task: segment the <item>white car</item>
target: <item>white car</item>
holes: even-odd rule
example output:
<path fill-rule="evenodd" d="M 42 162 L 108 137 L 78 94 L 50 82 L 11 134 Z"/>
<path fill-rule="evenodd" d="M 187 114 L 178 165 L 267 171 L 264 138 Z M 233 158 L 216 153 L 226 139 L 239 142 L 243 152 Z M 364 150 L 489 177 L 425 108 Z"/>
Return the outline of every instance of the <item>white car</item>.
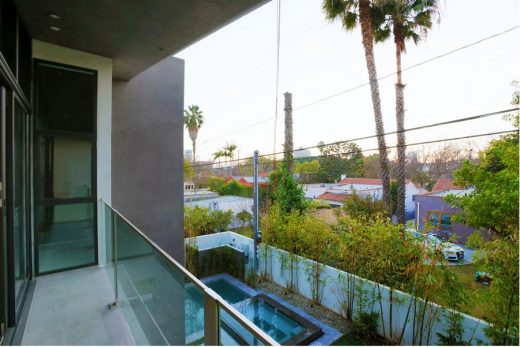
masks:
<path fill-rule="evenodd" d="M 461 261 L 464 257 L 464 252 L 463 248 L 455 244 L 448 242 L 446 242 L 439 238 L 433 233 L 423 234 L 413 229 L 407 228 L 406 230 L 408 234 L 418 241 L 422 243 L 431 250 L 437 250 L 441 251 L 447 261 Z"/>
<path fill-rule="evenodd" d="M 464 249 L 457 245 L 450 242 L 446 242 L 439 238 L 433 233 L 428 233 L 426 238 L 426 242 L 428 242 L 436 249 L 440 249 L 442 252 L 446 260 L 451 261 L 459 261 L 464 259 Z"/>

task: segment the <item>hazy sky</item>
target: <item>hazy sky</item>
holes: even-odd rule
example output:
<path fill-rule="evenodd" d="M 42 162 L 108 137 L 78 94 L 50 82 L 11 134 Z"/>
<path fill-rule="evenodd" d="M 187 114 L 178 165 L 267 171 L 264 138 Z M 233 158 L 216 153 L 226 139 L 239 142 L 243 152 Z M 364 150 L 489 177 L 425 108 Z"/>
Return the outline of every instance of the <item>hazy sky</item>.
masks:
<path fill-rule="evenodd" d="M 272 1 L 189 47 L 175 56 L 185 60 L 185 105 L 198 104 L 204 112 L 205 122 L 198 135 L 197 160 L 209 159 L 211 154 L 228 142 L 235 143 L 240 151 L 240 157 L 250 156 L 256 148 L 262 153 L 273 152 L 274 119 L 222 137 L 222 135 L 275 116 L 275 79 L 276 1 Z M 520 28 L 402 73 L 405 88 L 406 127 L 432 123 L 509 108 L 512 90 L 510 81 L 520 79 Z M 283 93 L 287 91 L 293 93 L 293 108 L 297 108 L 368 81 L 360 31 L 345 32 L 339 22 L 331 23 L 326 21 L 321 9 L 321 0 L 282 0 L 281 29 L 279 115 L 277 129 L 277 152 L 283 148 Z M 492 2 L 481 0 L 440 0 L 442 10 L 440 24 L 435 24 L 425 40 L 416 46 L 410 41 L 402 61 L 404 68 L 519 25 L 520 21 L 520 0 L 499 0 Z M 368 86 L 293 112 L 295 148 L 316 145 L 319 141 L 330 142 L 348 139 L 375 133 L 370 90 Z M 407 133 L 408 143 L 498 131 L 509 129 L 510 125 L 495 116 L 487 119 Z M 395 130 L 395 75 L 380 81 L 380 89 L 385 131 Z M 395 71 L 394 43 L 390 41 L 376 45 L 375 54 L 379 77 Z M 375 141 L 369 140 L 357 143 L 364 149 L 375 148 Z M 184 147 L 191 148 L 191 142 L 185 130 Z M 395 145 L 395 135 L 388 135 L 387 145 Z M 476 143 L 483 146 L 484 138 Z"/>

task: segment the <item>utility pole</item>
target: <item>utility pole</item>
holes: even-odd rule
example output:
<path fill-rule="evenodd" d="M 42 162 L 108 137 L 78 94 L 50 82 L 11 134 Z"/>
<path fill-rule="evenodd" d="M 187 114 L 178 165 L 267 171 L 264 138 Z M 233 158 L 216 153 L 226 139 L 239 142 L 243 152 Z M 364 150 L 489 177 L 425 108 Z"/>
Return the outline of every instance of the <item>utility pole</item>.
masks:
<path fill-rule="evenodd" d="M 284 95 L 285 127 L 285 138 L 284 149 L 285 163 L 288 170 L 291 175 L 294 167 L 293 148 L 293 130 L 292 107 L 292 94 L 287 91 Z"/>
<path fill-rule="evenodd" d="M 258 260 L 258 246 L 261 241 L 261 234 L 259 230 L 259 200 L 258 177 L 258 159 L 259 153 L 257 149 L 254 153 L 254 180 L 253 203 L 253 221 L 254 243 L 254 260 L 253 258 L 254 266 L 254 283 L 257 284 Z"/>

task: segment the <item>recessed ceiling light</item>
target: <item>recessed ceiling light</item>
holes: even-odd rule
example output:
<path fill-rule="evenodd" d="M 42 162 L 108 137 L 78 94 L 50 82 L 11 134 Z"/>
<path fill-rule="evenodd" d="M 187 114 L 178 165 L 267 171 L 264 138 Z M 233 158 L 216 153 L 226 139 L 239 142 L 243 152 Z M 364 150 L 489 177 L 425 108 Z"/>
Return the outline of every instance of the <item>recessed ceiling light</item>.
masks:
<path fill-rule="evenodd" d="M 58 20 L 62 18 L 58 15 L 53 13 L 50 13 L 49 16 L 50 18 Z"/>
<path fill-rule="evenodd" d="M 50 29 L 57 32 L 61 30 L 60 28 L 55 26 L 51 26 Z"/>

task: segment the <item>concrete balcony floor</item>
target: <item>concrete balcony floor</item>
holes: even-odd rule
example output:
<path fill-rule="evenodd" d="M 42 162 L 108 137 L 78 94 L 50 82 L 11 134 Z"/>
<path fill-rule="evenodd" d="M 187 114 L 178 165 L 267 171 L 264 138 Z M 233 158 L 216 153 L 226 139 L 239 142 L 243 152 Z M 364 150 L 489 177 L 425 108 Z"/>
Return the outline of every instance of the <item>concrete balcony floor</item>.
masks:
<path fill-rule="evenodd" d="M 81 269 L 69 271 L 38 277 L 28 316 L 27 323 L 23 334 L 22 345 L 135 345 L 135 342 L 123 313 L 120 309 L 109 310 L 108 306 L 114 299 L 113 286 L 105 269 L 100 267 L 90 267 Z"/>

